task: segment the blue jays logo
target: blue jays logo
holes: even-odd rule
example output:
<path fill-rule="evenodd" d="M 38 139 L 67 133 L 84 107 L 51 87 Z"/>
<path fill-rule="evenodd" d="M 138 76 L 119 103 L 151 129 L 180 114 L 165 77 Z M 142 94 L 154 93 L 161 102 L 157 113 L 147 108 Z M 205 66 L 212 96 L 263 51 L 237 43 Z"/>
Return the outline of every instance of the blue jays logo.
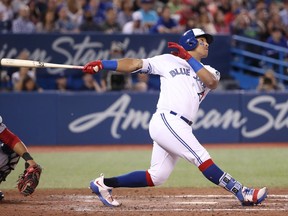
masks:
<path fill-rule="evenodd" d="M 199 97 L 199 102 L 202 100 L 205 94 L 205 91 L 201 91 L 203 92 L 197 93 Z"/>

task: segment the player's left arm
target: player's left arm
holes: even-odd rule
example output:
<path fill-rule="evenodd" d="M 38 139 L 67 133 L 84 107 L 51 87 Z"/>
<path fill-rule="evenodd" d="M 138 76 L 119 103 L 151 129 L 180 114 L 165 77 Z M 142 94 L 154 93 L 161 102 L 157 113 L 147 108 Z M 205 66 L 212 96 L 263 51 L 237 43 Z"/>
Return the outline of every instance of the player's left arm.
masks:
<path fill-rule="evenodd" d="M 98 60 L 90 62 L 87 63 L 84 67 L 83 72 L 85 73 L 89 73 L 94 74 L 100 71 L 101 70 L 110 70 L 125 73 L 131 73 L 135 72 L 142 71 L 145 64 L 144 64 L 142 59 L 130 58 L 122 58 L 124 59 L 110 60 Z"/>
<path fill-rule="evenodd" d="M 219 81 L 219 79 L 217 77 L 216 72 L 215 74 L 211 71 L 207 69 L 204 67 L 200 69 L 197 73 L 197 75 L 200 79 L 205 85 L 207 87 L 210 89 L 216 89 L 218 85 Z"/>
<path fill-rule="evenodd" d="M 209 76 L 211 76 L 212 74 L 213 78 L 211 79 L 216 80 L 216 84 L 217 83 L 215 88 L 214 89 L 217 87 L 220 80 L 221 76 L 220 72 L 218 71 L 214 68 L 208 65 L 204 65 L 204 68 L 209 72 Z M 198 73 L 197 75 L 199 76 Z M 212 89 L 211 87 L 210 89 Z"/>

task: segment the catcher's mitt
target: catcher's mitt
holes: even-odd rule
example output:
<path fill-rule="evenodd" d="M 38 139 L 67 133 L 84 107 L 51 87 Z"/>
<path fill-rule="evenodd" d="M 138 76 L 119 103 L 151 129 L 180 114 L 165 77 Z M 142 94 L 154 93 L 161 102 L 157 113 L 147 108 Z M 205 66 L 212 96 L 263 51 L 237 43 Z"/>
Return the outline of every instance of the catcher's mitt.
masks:
<path fill-rule="evenodd" d="M 19 192 L 25 196 L 31 195 L 35 190 L 39 182 L 42 170 L 41 166 L 36 164 L 37 165 L 30 166 L 24 170 L 23 174 L 20 175 L 18 181 L 17 180 L 17 185 Z"/>

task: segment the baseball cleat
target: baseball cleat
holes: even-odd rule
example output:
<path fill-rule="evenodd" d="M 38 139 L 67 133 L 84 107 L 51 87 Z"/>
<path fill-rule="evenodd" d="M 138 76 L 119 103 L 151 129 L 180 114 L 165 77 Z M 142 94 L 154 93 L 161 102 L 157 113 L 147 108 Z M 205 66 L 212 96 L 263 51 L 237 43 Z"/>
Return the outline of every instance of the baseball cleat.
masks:
<path fill-rule="evenodd" d="M 4 199 L 4 194 L 1 190 L 0 193 L 0 201 Z"/>
<path fill-rule="evenodd" d="M 112 207 L 117 207 L 121 205 L 121 203 L 120 203 L 112 197 L 112 188 L 105 185 L 104 182 L 104 176 L 105 175 L 101 174 L 100 177 L 95 179 L 90 182 L 90 188 L 94 194 L 95 193 L 98 196 L 100 200 L 105 206 Z"/>
<path fill-rule="evenodd" d="M 241 195 L 236 197 L 239 199 L 243 206 L 251 206 L 259 204 L 264 201 L 267 196 L 268 191 L 266 187 L 264 187 L 260 189 L 252 189 L 245 187 L 243 187 L 242 190 L 242 194 L 239 194 Z"/>

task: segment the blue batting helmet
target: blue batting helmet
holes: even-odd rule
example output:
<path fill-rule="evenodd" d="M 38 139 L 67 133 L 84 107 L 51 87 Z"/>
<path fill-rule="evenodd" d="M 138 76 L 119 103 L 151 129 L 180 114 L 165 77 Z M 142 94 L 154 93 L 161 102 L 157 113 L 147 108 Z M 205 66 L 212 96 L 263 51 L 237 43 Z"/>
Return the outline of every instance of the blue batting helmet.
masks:
<path fill-rule="evenodd" d="M 213 36 L 204 32 L 203 30 L 198 28 L 194 28 L 194 29 L 189 30 L 184 33 L 180 38 L 179 40 L 179 44 L 183 47 L 184 47 L 185 50 L 190 51 L 196 48 L 198 44 L 198 40 L 196 38 L 201 36 L 205 37 L 209 45 L 210 44 L 213 42 Z"/>

